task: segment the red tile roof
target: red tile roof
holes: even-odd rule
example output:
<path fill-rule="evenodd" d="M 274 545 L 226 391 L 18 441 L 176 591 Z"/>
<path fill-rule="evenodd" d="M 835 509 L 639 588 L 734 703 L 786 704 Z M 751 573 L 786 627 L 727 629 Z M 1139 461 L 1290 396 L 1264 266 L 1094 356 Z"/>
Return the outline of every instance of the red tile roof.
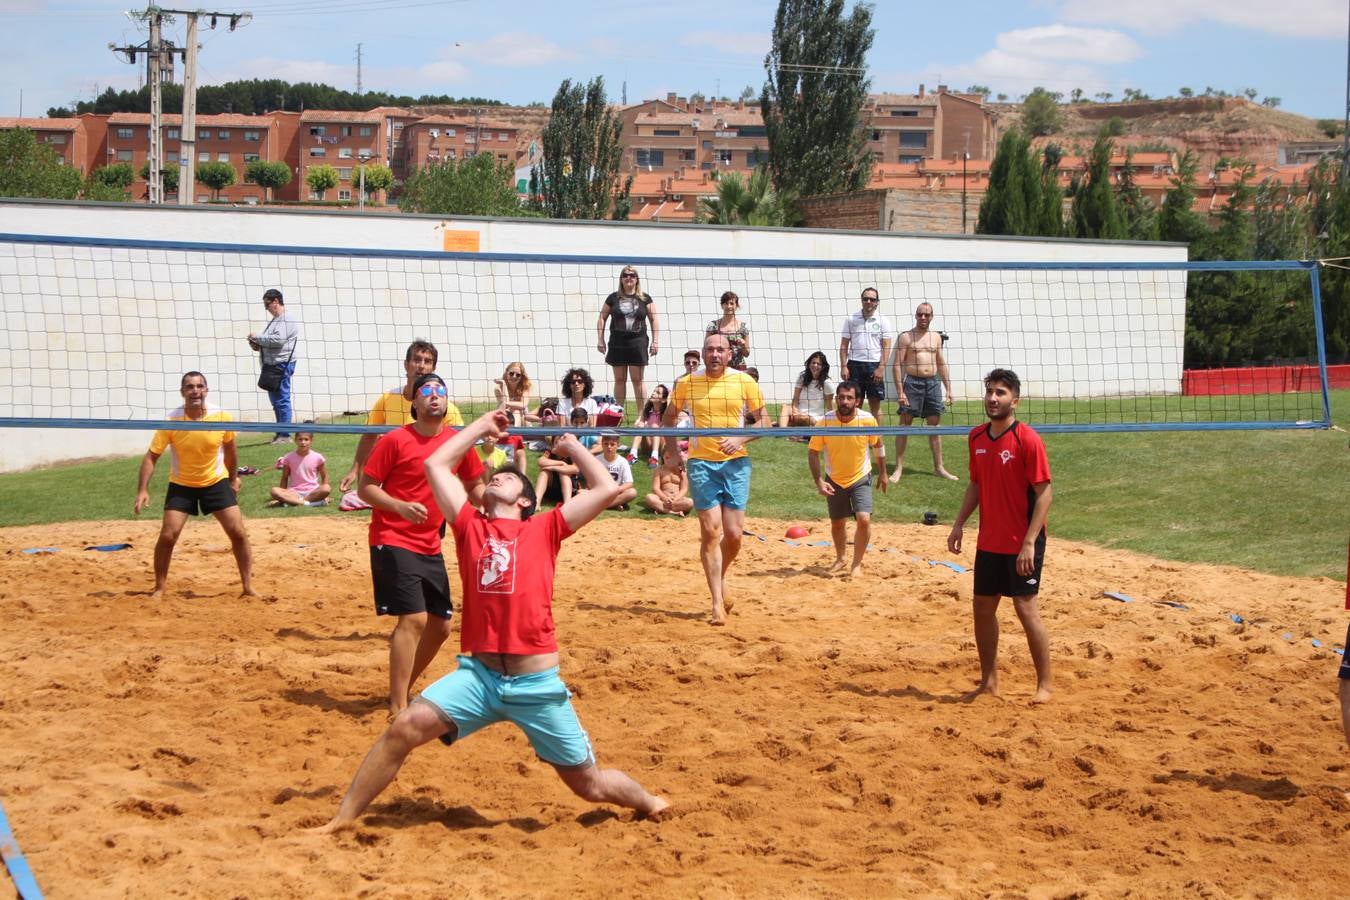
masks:
<path fill-rule="evenodd" d="M 0 129 L 6 130 L 22 128 L 35 131 L 64 131 L 73 132 L 82 127 L 83 123 L 80 119 L 68 118 L 0 117 Z"/>
<path fill-rule="evenodd" d="M 373 112 L 313 110 L 306 110 L 301 115 L 300 119 L 301 123 L 337 123 L 380 124 L 383 118 L 380 114 Z"/>
<path fill-rule="evenodd" d="M 204 127 L 266 128 L 274 120 L 269 116 L 254 116 L 231 114 L 196 115 L 196 126 Z M 149 126 L 152 117 L 147 113 L 124 113 L 110 114 L 108 121 L 108 126 L 129 125 L 140 125 Z M 178 114 L 163 114 L 161 118 L 161 126 L 182 126 L 182 116 Z"/>

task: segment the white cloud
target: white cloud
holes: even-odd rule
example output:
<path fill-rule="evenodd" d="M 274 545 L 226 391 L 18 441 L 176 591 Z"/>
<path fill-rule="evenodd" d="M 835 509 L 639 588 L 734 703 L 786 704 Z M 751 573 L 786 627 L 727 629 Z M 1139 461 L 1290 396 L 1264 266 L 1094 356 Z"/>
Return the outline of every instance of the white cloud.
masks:
<path fill-rule="evenodd" d="M 1129 62 L 1141 56 L 1144 52 L 1131 38 L 1118 31 L 1076 27 L 1056 24 L 1001 33 L 996 39 L 997 50 L 1014 57 L 1110 64 Z"/>
<path fill-rule="evenodd" d="M 1128 3 L 1111 3 L 1098 0 L 1065 0 L 1060 7 L 1060 14 L 1066 20 L 1078 22 L 1121 25 L 1141 32 L 1154 34 L 1171 33 L 1201 23 L 1216 23 L 1289 37 L 1341 39 L 1346 29 L 1346 8 L 1343 0 L 1283 0 L 1277 6 L 1264 0 L 1132 0 Z"/>
<path fill-rule="evenodd" d="M 761 58 L 768 53 L 771 45 L 770 34 L 762 32 L 740 32 L 700 31 L 686 34 L 680 38 L 679 43 L 684 46 L 706 47 L 731 55 Z"/>
<path fill-rule="evenodd" d="M 226 67 L 212 66 L 208 72 L 203 66 L 203 77 L 207 83 L 220 84 L 237 80 L 277 78 L 293 84 L 300 82 L 316 82 L 344 88 L 350 83 L 349 89 L 354 89 L 355 75 L 355 63 L 341 65 L 319 60 L 271 57 L 257 57 L 237 62 Z"/>
<path fill-rule="evenodd" d="M 498 34 L 484 41 L 465 42 L 457 47 L 457 53 L 467 60 L 487 65 L 510 67 L 521 67 L 542 66 L 575 59 L 578 54 L 564 48 L 542 36 L 523 32 L 507 32 Z"/>
<path fill-rule="evenodd" d="M 467 67 L 462 64 L 452 60 L 438 60 L 418 67 L 412 72 L 412 76 L 420 81 L 427 79 L 438 81 L 457 82 L 467 79 L 470 73 Z M 394 80 L 397 76 L 391 72 L 389 77 Z M 392 79 L 390 83 L 396 83 Z"/>

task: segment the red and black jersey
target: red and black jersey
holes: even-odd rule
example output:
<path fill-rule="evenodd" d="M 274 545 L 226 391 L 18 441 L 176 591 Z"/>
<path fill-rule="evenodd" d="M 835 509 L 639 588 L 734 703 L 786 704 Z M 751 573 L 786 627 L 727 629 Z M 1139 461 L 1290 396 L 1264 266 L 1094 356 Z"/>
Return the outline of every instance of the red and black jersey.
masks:
<path fill-rule="evenodd" d="M 1012 426 L 995 438 L 992 433 L 992 422 L 977 426 L 968 434 L 970 478 L 979 488 L 980 519 L 977 549 L 1002 554 L 1018 554 L 1021 550 L 1035 503 L 1034 485 L 1049 482 L 1051 478 L 1045 447 L 1039 435 L 1024 423 L 1014 420 Z"/>

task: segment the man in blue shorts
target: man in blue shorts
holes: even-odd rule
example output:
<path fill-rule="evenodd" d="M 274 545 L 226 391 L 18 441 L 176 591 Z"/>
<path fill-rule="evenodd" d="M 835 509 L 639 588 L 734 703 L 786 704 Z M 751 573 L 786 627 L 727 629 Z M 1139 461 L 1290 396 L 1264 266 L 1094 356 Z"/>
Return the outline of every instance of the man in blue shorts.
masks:
<path fill-rule="evenodd" d="M 725 615 L 734 605 L 726 596 L 726 574 L 740 549 L 749 494 L 751 467 L 745 445 L 754 438 L 733 436 L 707 436 L 691 438 L 687 470 L 692 495 L 700 523 L 701 559 L 712 600 L 712 625 L 725 625 Z M 668 428 L 676 427 L 681 410 L 690 408 L 694 428 L 739 428 L 749 419 L 761 428 L 767 426 L 763 396 L 758 384 L 749 374 L 728 368 L 732 350 L 726 336 L 718 332 L 706 335 L 702 353 L 704 370 L 685 375 L 676 381 L 661 425 Z M 678 465 L 681 456 L 677 440 L 665 441 L 665 456 L 669 465 Z"/>
<path fill-rule="evenodd" d="M 879 291 L 874 287 L 868 287 L 861 292 L 861 309 L 847 317 L 841 327 L 840 353 L 841 380 L 853 380 L 859 384 L 868 402 L 871 414 L 879 423 L 881 402 L 885 399 L 885 374 L 889 364 L 896 332 L 889 319 L 879 313 Z"/>
<path fill-rule="evenodd" d="M 974 694 L 998 695 L 997 655 L 999 627 L 996 613 L 1002 596 L 1010 596 L 1025 632 L 1037 675 L 1037 688 L 1032 703 L 1045 703 L 1051 696 L 1049 641 L 1037 607 L 1046 537 L 1045 526 L 1052 497 L 1050 472 L 1043 442 L 1031 428 L 1016 419 L 1015 410 L 1020 398 L 1020 380 L 1012 370 L 994 369 L 985 377 L 985 409 L 989 422 L 973 428 L 968 437 L 970 482 L 948 538 L 949 550 L 961 553 L 963 525 L 978 506 L 981 511 L 974 571 L 974 626 L 982 680 Z"/>
<path fill-rule="evenodd" d="M 481 438 L 494 443 L 506 434 L 511 421 L 505 412 L 493 410 L 457 433 L 428 457 L 425 468 L 438 508 L 452 524 L 462 588 L 461 652 L 457 669 L 434 683 L 397 716 L 366 756 L 331 822 L 317 830 L 328 833 L 353 822 L 395 777 L 411 750 L 438 738 L 448 746 L 496 722 L 510 721 L 524 732 L 538 757 L 552 766 L 567 786 L 584 799 L 628 807 L 645 816 L 655 816 L 670 805 L 619 770 L 599 768 L 588 736 L 577 718 L 568 688 L 559 675 L 559 654 L 552 612 L 555 566 L 561 542 L 597 517 L 617 496 L 621 487 L 610 478 L 602 462 L 567 433 L 554 444 L 554 450 L 570 456 L 592 487 L 545 514 L 533 515 L 537 501 L 530 481 L 510 466 L 495 470 L 483 495 L 484 512 L 477 511 L 456 471 Z"/>

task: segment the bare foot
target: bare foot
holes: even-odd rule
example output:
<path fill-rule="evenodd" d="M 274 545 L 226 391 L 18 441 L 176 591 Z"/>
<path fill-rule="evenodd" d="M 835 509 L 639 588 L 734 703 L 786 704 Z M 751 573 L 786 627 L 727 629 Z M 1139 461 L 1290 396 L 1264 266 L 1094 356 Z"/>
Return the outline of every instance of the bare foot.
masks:
<path fill-rule="evenodd" d="M 722 605 L 714 604 L 710 619 L 710 624 L 714 626 L 724 626 L 726 623 L 726 608 Z"/>
<path fill-rule="evenodd" d="M 965 694 L 960 698 L 962 702 L 968 703 L 974 701 L 982 696 L 987 696 L 995 698 L 999 698 L 998 688 L 996 682 L 980 684 L 976 689 Z"/>
<path fill-rule="evenodd" d="M 849 575 L 850 578 L 861 578 L 864 572 L 863 564 L 859 563 L 851 568 Z"/>
<path fill-rule="evenodd" d="M 1051 691 L 1047 688 L 1039 688 L 1030 702 L 1032 705 L 1048 703 L 1051 698 Z"/>
<path fill-rule="evenodd" d="M 246 587 L 242 589 L 240 596 L 241 598 L 248 597 L 256 597 L 260 595 L 250 587 Z"/>
<path fill-rule="evenodd" d="M 162 600 L 164 595 L 164 589 L 161 587 L 156 587 L 150 592 L 149 597 L 150 600 L 157 601 Z"/>
<path fill-rule="evenodd" d="M 268 501 L 265 505 L 266 508 L 275 508 L 280 507 L 284 504 L 279 500 L 273 499 Z"/>
<path fill-rule="evenodd" d="M 661 797 L 653 795 L 653 801 L 648 809 L 639 813 L 640 817 L 653 821 L 659 822 L 663 820 L 663 812 L 670 808 L 670 802 Z"/>
<path fill-rule="evenodd" d="M 888 480 L 890 484 L 897 484 L 901 481 L 902 475 L 902 468 L 898 468 L 889 476 Z"/>
<path fill-rule="evenodd" d="M 845 559 L 839 558 L 832 564 L 828 570 L 828 574 L 833 575 L 839 574 L 844 572 L 848 565 Z"/>
<path fill-rule="evenodd" d="M 320 826 L 303 829 L 304 833 L 320 835 L 332 834 L 344 830 L 351 828 L 355 825 L 355 821 L 340 822 L 335 819 Z"/>
<path fill-rule="evenodd" d="M 734 609 L 735 604 L 733 600 L 724 596 L 723 605 L 726 612 L 729 613 Z"/>
<path fill-rule="evenodd" d="M 935 474 L 939 477 L 948 480 L 955 481 L 959 481 L 959 477 L 943 469 L 938 469 Z"/>

